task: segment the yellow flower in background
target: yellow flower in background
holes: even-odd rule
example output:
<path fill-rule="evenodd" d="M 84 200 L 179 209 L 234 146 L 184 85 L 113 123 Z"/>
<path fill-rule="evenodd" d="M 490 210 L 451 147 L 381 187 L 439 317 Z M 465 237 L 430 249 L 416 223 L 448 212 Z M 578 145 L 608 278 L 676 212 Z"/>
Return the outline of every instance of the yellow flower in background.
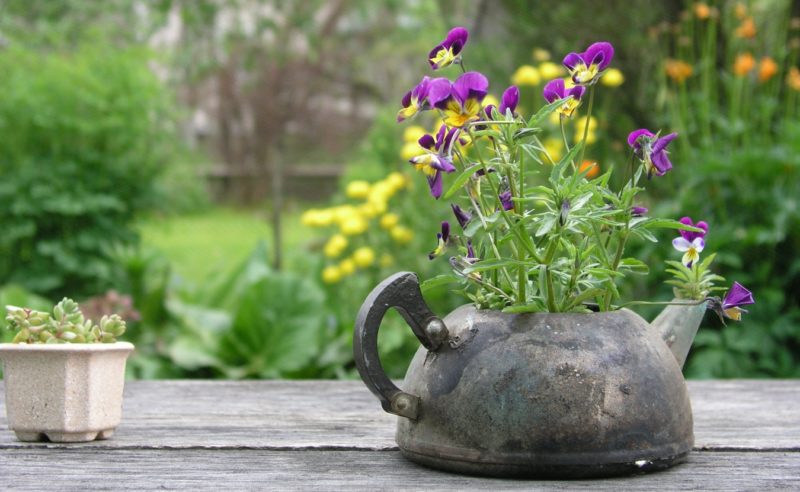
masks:
<path fill-rule="evenodd" d="M 590 129 L 586 135 L 586 145 L 591 145 L 597 141 L 597 136 L 595 132 Z M 582 129 L 576 131 L 573 139 L 574 143 L 580 143 L 583 139 L 583 127 L 579 127 Z"/>
<path fill-rule="evenodd" d="M 673 59 L 667 59 L 665 63 L 665 71 L 668 77 L 677 83 L 682 83 L 693 74 L 693 67 L 685 61 Z"/>
<path fill-rule="evenodd" d="M 562 140 L 556 137 L 547 137 L 543 142 L 544 147 L 548 155 L 553 159 L 554 163 L 556 163 L 560 160 L 564 153 L 564 149 Z"/>
<path fill-rule="evenodd" d="M 301 224 L 312 227 L 322 227 L 330 225 L 334 222 L 334 213 L 329 209 L 310 209 L 303 213 L 301 217 Z"/>
<path fill-rule="evenodd" d="M 357 199 L 361 199 L 366 197 L 369 193 L 370 189 L 370 185 L 367 181 L 361 180 L 356 180 L 349 182 L 346 188 L 346 196 L 350 198 Z"/>
<path fill-rule="evenodd" d="M 551 56 L 549 51 L 541 48 L 537 48 L 533 50 L 532 55 L 533 59 L 538 62 L 544 62 L 550 60 Z"/>
<path fill-rule="evenodd" d="M 625 80 L 624 76 L 620 70 L 616 68 L 608 68 L 600 80 L 603 85 L 610 87 L 617 87 L 623 84 Z"/>
<path fill-rule="evenodd" d="M 405 128 L 403 134 L 403 138 L 404 142 L 411 143 L 416 143 L 421 136 L 428 132 L 422 127 L 417 125 L 413 125 Z"/>
<path fill-rule="evenodd" d="M 348 276 L 352 274 L 356 271 L 356 264 L 352 259 L 348 258 L 339 263 L 339 270 L 343 276 Z"/>
<path fill-rule="evenodd" d="M 341 255 L 341 254 L 348 244 L 348 240 L 344 236 L 340 234 L 335 234 L 328 240 L 323 249 L 323 253 L 330 258 L 335 258 Z"/>
<path fill-rule="evenodd" d="M 766 56 L 761 59 L 759 66 L 758 75 L 759 82 L 763 83 L 768 81 L 778 73 L 779 68 L 777 63 L 770 57 Z"/>
<path fill-rule="evenodd" d="M 753 17 L 746 17 L 739 26 L 735 29 L 735 35 L 740 38 L 747 39 L 751 39 L 755 37 L 757 33 L 756 26 Z"/>
<path fill-rule="evenodd" d="M 587 116 L 583 116 L 576 119 L 574 123 L 575 127 L 577 131 L 583 131 L 587 123 Z M 598 126 L 598 121 L 594 116 L 589 117 L 588 126 L 590 132 L 596 130 Z"/>
<path fill-rule="evenodd" d="M 487 94 L 483 100 L 482 104 L 484 108 L 485 107 L 491 105 L 495 105 L 493 106 L 497 107 L 500 105 L 499 101 L 495 96 L 491 94 Z"/>
<path fill-rule="evenodd" d="M 413 240 L 413 231 L 412 231 L 406 227 L 399 225 L 397 225 L 390 230 L 390 235 L 394 241 L 400 244 L 406 244 Z"/>
<path fill-rule="evenodd" d="M 352 256 L 352 259 L 357 266 L 361 268 L 366 268 L 371 266 L 375 261 L 376 254 L 371 247 L 365 246 L 359 248 L 355 250 Z"/>
<path fill-rule="evenodd" d="M 733 71 L 736 76 L 744 76 L 754 69 L 756 62 L 754 58 L 750 52 L 744 52 L 737 55 L 733 67 Z"/>
<path fill-rule="evenodd" d="M 381 217 L 380 222 L 380 227 L 386 230 L 390 230 L 398 224 L 400 219 L 398 215 L 393 213 L 387 213 Z"/>
<path fill-rule="evenodd" d="M 566 74 L 565 69 L 560 65 L 548 61 L 540 64 L 538 69 L 540 76 L 546 80 L 554 79 L 562 76 Z"/>
<path fill-rule="evenodd" d="M 342 234 L 350 236 L 357 235 L 364 233 L 368 228 L 368 222 L 362 216 L 358 215 L 354 215 L 344 220 L 340 225 L 340 229 Z"/>
<path fill-rule="evenodd" d="M 323 269 L 322 274 L 322 279 L 324 283 L 331 284 L 338 283 L 342 278 L 342 273 L 338 267 L 334 266 L 328 266 Z"/>
<path fill-rule="evenodd" d="M 406 175 L 398 172 L 392 172 L 385 180 L 393 191 L 394 192 L 401 190 L 407 186 L 409 181 Z"/>
<path fill-rule="evenodd" d="M 391 267 L 394 263 L 394 259 L 390 254 L 386 253 L 385 253 L 381 255 L 380 262 L 380 266 L 384 268 Z"/>
<path fill-rule="evenodd" d="M 744 19 L 747 15 L 748 14 L 748 10 L 745 4 L 740 2 L 738 3 L 737 3 L 734 10 L 736 18 L 740 20 Z"/>
<path fill-rule="evenodd" d="M 556 111 L 551 113 L 548 116 L 548 120 L 552 125 L 557 126 L 560 124 L 561 116 L 559 112 Z"/>
<path fill-rule="evenodd" d="M 424 151 L 417 142 L 408 142 L 404 143 L 401 149 L 400 154 L 401 159 L 408 161 L 413 158 L 424 153 Z"/>
<path fill-rule="evenodd" d="M 800 70 L 796 67 L 792 67 L 789 71 L 786 78 L 786 83 L 791 89 L 796 91 L 800 91 Z"/>
<path fill-rule="evenodd" d="M 541 76 L 539 70 L 530 65 L 521 65 L 514 73 L 511 78 L 512 84 L 519 86 L 537 86 L 541 81 Z"/>

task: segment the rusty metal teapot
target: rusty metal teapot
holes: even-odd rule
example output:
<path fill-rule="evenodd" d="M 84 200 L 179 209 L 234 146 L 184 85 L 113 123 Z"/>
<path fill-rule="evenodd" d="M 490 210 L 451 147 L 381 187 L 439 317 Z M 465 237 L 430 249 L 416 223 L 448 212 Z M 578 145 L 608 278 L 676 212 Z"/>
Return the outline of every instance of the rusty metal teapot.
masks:
<path fill-rule="evenodd" d="M 385 411 L 399 416 L 396 439 L 402 453 L 411 460 L 427 466 L 463 473 L 497 476 L 580 478 L 618 475 L 663 469 L 684 461 L 694 445 L 691 405 L 681 369 L 705 310 L 705 305 L 670 305 L 650 324 L 630 310 L 584 314 L 564 313 L 511 314 L 477 309 L 470 305 L 459 307 L 442 320 L 433 314 L 423 300 L 416 275 L 404 271 L 387 278 L 370 293 L 358 313 L 354 337 L 354 359 L 364 383 L 378 397 Z M 377 349 L 378 328 L 389 307 L 398 310 L 422 344 L 410 364 L 401 390 L 387 377 L 381 366 Z"/>

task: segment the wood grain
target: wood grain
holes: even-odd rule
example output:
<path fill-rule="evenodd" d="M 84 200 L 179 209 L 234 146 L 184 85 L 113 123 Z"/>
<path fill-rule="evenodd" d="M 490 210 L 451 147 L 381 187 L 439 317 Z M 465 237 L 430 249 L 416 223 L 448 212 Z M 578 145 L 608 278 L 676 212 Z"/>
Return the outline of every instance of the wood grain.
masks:
<path fill-rule="evenodd" d="M 396 417 L 383 413 L 378 403 L 360 382 L 352 381 L 131 381 L 126 384 L 122 425 L 111 440 L 79 444 L 19 443 L 7 428 L 3 389 L 0 383 L 0 490 L 41 490 L 45 484 L 56 484 L 58 490 L 109 489 L 123 490 L 170 489 L 208 490 L 275 489 L 286 490 L 393 489 L 508 490 L 536 487 L 538 482 L 493 480 L 447 474 L 419 467 L 401 458 L 393 438 Z M 666 472 L 635 478 L 578 482 L 546 482 L 553 489 L 725 490 L 800 489 L 800 381 L 689 381 L 695 419 L 696 450 L 687 464 Z"/>
<path fill-rule="evenodd" d="M 601 480 L 553 481 L 503 480 L 455 475 L 424 468 L 407 461 L 396 451 L 319 451 L 309 450 L 283 451 L 230 449 L 226 450 L 192 449 L 175 450 L 153 449 L 109 450 L 101 453 L 91 449 L 55 449 L 51 450 L 16 449 L 5 450 L 0 461 L 0 484 L 4 490 L 42 490 L 42 477 L 53 477 L 53 489 L 61 491 L 111 488 L 115 490 L 389 490 L 534 490 L 544 487 L 555 490 L 582 490 L 605 491 L 633 490 L 650 491 L 679 490 L 800 490 L 800 470 L 797 453 L 771 452 L 752 453 L 722 452 L 698 452 L 692 454 L 689 462 L 666 471 L 648 475 Z"/>

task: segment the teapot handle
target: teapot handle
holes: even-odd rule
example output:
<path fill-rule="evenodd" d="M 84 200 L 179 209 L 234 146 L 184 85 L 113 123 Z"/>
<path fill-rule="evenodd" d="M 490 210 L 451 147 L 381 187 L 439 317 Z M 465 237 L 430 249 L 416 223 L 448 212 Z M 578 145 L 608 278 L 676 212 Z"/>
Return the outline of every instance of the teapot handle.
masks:
<path fill-rule="evenodd" d="M 417 419 L 420 397 L 401 391 L 386 375 L 380 362 L 377 343 L 378 329 L 387 310 L 393 306 L 401 314 L 423 346 L 432 351 L 436 351 L 448 337 L 448 331 L 442 320 L 435 316 L 424 302 L 417 277 L 414 273 L 400 272 L 387 278 L 372 290 L 360 308 L 355 325 L 353 348 L 355 363 L 361 378 L 372 393 L 378 397 L 385 412 L 412 419 Z"/>

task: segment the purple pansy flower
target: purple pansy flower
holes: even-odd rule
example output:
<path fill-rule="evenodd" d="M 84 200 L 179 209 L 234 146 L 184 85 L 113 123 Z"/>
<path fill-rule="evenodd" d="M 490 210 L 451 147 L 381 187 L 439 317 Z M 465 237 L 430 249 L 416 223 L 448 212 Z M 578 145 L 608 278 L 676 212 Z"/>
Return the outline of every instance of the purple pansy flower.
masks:
<path fill-rule="evenodd" d="M 678 221 L 682 224 L 695 227 L 702 229 L 701 232 L 683 230 L 679 230 L 680 236 L 672 241 L 674 248 L 680 252 L 684 252 L 682 262 L 686 267 L 691 267 L 693 263 L 699 260 L 699 253 L 703 251 L 705 244 L 704 238 L 708 230 L 708 225 L 703 221 L 699 221 L 695 225 L 690 217 L 683 217 Z"/>
<path fill-rule="evenodd" d="M 634 217 L 641 217 L 645 215 L 649 210 L 648 208 L 644 207 L 637 206 L 633 206 L 631 209 L 631 216 Z"/>
<path fill-rule="evenodd" d="M 512 199 L 512 195 L 510 190 L 499 193 L 499 199 L 501 203 L 504 210 L 508 211 L 514 209 L 514 204 Z"/>
<path fill-rule="evenodd" d="M 749 312 L 740 306 L 754 304 L 755 302 L 752 293 L 738 282 L 734 282 L 732 286 L 721 301 L 718 297 L 708 299 L 709 303 L 709 308 L 717 313 L 724 322 L 724 318 L 728 318 L 737 321 L 741 320 L 741 314 Z"/>
<path fill-rule="evenodd" d="M 457 221 L 462 229 L 463 230 L 472 218 L 471 214 L 464 210 L 456 204 L 450 204 Z"/>
<path fill-rule="evenodd" d="M 564 80 L 559 78 L 552 80 L 546 84 L 543 90 L 543 96 L 549 104 L 558 100 L 568 98 L 561 107 L 558 108 L 558 112 L 565 116 L 570 117 L 580 104 L 582 96 L 585 92 L 585 87 L 581 86 L 577 86 L 567 89 Z"/>
<path fill-rule="evenodd" d="M 640 159 L 645 166 L 649 179 L 654 174 L 661 177 L 673 167 L 668 157 L 668 152 L 665 147 L 677 137 L 677 133 L 672 133 L 660 138 L 655 134 L 646 129 L 639 129 L 630 133 L 628 137 L 628 143 L 634 150 L 635 155 Z"/>
<path fill-rule="evenodd" d="M 462 27 L 456 27 L 449 31 L 444 41 L 432 49 L 428 56 L 429 63 L 434 71 L 435 70 L 446 67 L 453 63 L 460 63 L 461 53 L 467 42 L 469 34 L 467 29 Z"/>
<path fill-rule="evenodd" d="M 446 250 L 449 238 L 450 230 L 450 224 L 446 221 L 441 222 L 441 232 L 437 234 L 437 245 L 435 249 L 428 255 L 430 260 L 442 255 Z"/>
<path fill-rule="evenodd" d="M 596 42 L 589 46 L 585 52 L 581 53 L 570 53 L 564 58 L 562 63 L 569 71 L 573 81 L 577 84 L 586 85 L 590 85 L 596 82 L 603 71 L 610 63 L 614 55 L 614 48 L 609 42 Z"/>
<path fill-rule="evenodd" d="M 469 122 L 480 118 L 481 104 L 488 91 L 489 81 L 484 75 L 478 72 L 465 72 L 451 85 L 446 79 L 437 79 L 431 82 L 428 98 L 430 104 L 443 112 L 444 122 L 450 127 L 460 128 Z"/>
<path fill-rule="evenodd" d="M 419 112 L 430 108 L 428 101 L 428 93 L 432 79 L 425 75 L 417 85 L 405 94 L 401 101 L 402 109 L 398 112 L 397 121 L 399 122 L 412 117 Z"/>
<path fill-rule="evenodd" d="M 418 141 L 419 145 L 427 151 L 420 155 L 414 157 L 409 160 L 415 167 L 426 175 L 432 196 L 437 199 L 442 195 L 442 172 L 450 173 L 456 170 L 452 162 L 452 146 L 460 130 L 456 128 L 448 130 L 446 125 L 442 125 L 437 134 L 436 138 L 428 134 L 423 135 Z"/>

